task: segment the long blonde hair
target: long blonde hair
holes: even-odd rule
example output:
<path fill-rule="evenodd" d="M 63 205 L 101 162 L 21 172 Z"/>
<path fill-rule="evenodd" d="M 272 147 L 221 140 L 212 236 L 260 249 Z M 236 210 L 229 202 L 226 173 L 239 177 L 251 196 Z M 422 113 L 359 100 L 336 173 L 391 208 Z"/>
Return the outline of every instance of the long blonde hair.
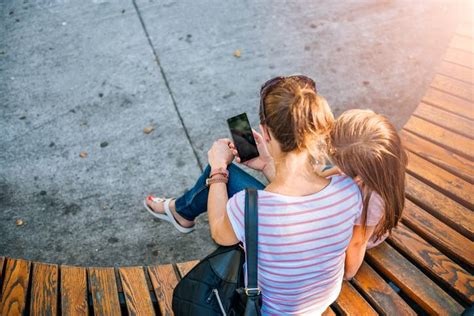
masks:
<path fill-rule="evenodd" d="M 330 135 L 331 147 L 329 151 L 329 156 L 333 163 L 337 165 L 342 172 L 354 179 L 357 175 L 363 182 L 363 204 L 362 217 L 364 229 L 366 227 L 368 206 L 371 194 L 375 191 L 382 198 L 385 211 L 381 220 L 374 230 L 375 239 L 380 239 L 385 233 L 390 232 L 398 223 L 401 217 L 404 206 L 405 184 L 405 174 L 407 162 L 407 156 L 396 129 L 387 118 L 370 110 L 350 110 L 343 113 L 336 121 Z"/>

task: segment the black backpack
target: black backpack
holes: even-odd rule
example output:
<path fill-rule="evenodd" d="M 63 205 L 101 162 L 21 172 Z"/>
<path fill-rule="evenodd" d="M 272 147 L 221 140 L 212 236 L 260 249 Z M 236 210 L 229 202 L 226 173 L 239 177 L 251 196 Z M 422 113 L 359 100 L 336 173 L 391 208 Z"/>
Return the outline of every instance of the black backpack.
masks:
<path fill-rule="evenodd" d="M 257 242 L 258 236 L 257 193 L 256 189 L 246 189 L 245 196 L 245 229 L 247 256 L 247 273 L 248 285 L 246 289 L 244 282 L 243 265 L 245 261 L 245 252 L 240 244 L 229 246 L 220 246 L 215 251 L 199 262 L 177 285 L 173 293 L 172 309 L 176 316 L 205 315 L 225 315 L 229 316 L 240 315 L 252 316 L 260 315 L 261 301 L 261 294 L 257 284 Z"/>

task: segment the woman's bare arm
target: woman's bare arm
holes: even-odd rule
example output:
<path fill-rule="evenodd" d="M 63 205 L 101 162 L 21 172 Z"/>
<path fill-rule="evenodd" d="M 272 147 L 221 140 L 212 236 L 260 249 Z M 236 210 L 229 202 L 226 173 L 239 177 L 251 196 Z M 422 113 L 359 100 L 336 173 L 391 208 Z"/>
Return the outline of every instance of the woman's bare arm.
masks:
<path fill-rule="evenodd" d="M 226 211 L 226 206 L 228 199 L 227 189 L 225 183 L 214 183 L 209 187 L 208 204 L 208 214 L 211 236 L 216 243 L 220 245 L 233 245 L 239 242 L 238 238 L 236 236 L 232 227 Z"/>
<path fill-rule="evenodd" d="M 349 280 L 355 276 L 363 261 L 365 255 L 367 244 L 374 231 L 375 226 L 367 226 L 365 230 L 362 226 L 356 225 L 353 229 L 353 234 L 350 242 L 346 252 L 345 264 L 344 279 Z"/>
<path fill-rule="evenodd" d="M 238 243 L 239 241 L 234 232 L 226 211 L 226 205 L 228 201 L 227 187 L 227 183 L 214 183 L 209 186 L 208 203 L 208 212 L 209 224 L 212 237 L 217 244 L 224 245 L 232 245 Z M 208 152 L 208 159 L 211 169 L 227 168 L 228 164 L 230 164 L 234 157 L 230 148 L 231 141 L 228 139 L 220 139 L 216 141 Z"/>

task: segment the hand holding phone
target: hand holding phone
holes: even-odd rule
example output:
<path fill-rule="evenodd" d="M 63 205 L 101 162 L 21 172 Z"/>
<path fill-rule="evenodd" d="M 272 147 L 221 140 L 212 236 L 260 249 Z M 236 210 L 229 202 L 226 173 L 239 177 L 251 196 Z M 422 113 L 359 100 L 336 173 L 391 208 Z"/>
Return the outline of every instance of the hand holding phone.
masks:
<path fill-rule="evenodd" d="M 232 117 L 227 120 L 234 144 L 241 162 L 242 163 L 252 159 L 258 157 L 259 155 L 256 142 L 251 128 L 246 113 L 242 113 L 242 114 Z"/>
<path fill-rule="evenodd" d="M 257 130 L 252 129 L 254 138 L 256 142 L 259 155 L 258 157 L 242 162 L 234 144 L 232 143 L 228 146 L 231 148 L 232 152 L 236 158 L 235 159 L 237 163 L 241 163 L 246 166 L 250 168 L 255 170 L 262 171 L 268 163 L 273 160 L 269 153 L 265 145 L 262 135 L 256 131 Z"/>

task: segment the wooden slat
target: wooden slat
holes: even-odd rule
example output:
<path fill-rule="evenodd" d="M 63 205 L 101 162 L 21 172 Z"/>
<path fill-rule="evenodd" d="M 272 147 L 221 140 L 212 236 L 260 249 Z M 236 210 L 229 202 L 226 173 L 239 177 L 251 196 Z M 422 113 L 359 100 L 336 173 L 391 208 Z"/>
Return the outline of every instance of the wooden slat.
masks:
<path fill-rule="evenodd" d="M 334 303 L 335 308 L 343 315 L 352 315 L 356 316 L 361 315 L 379 315 L 371 306 L 357 291 L 351 284 L 346 281 L 343 281 L 342 288 L 338 298 Z"/>
<path fill-rule="evenodd" d="M 366 256 L 368 261 L 379 271 L 391 280 L 405 293 L 429 314 L 446 315 L 458 315 L 465 309 L 432 281 L 394 249 L 386 243 L 383 243 L 378 246 L 369 250 Z"/>
<path fill-rule="evenodd" d="M 118 269 L 122 283 L 126 303 L 129 315 L 155 315 L 150 295 L 146 281 L 144 272 L 142 267 L 123 267 Z"/>
<path fill-rule="evenodd" d="M 336 316 L 336 314 L 331 307 L 329 307 L 320 315 L 325 316 Z"/>
<path fill-rule="evenodd" d="M 0 287 L 3 282 L 3 275 L 4 275 L 3 273 L 6 259 L 4 258 L 6 257 L 0 256 Z M 0 297 L 1 299 L 1 295 L 2 291 L 1 293 L 1 287 L 0 290 Z"/>
<path fill-rule="evenodd" d="M 393 230 L 389 239 L 392 244 L 403 253 L 414 261 L 434 278 L 448 287 L 453 291 L 467 303 L 470 304 L 474 302 L 474 276 L 469 273 L 451 260 L 442 253 L 403 224 L 399 224 L 397 228 Z"/>
<path fill-rule="evenodd" d="M 474 36 L 474 25 L 471 23 L 460 23 L 456 31 L 456 33 L 462 36 L 470 37 L 473 38 Z"/>
<path fill-rule="evenodd" d="M 453 39 L 451 40 L 450 47 L 473 53 L 474 53 L 474 40 L 471 38 L 463 36 L 458 35 L 454 35 Z"/>
<path fill-rule="evenodd" d="M 464 157 L 471 159 L 474 154 L 474 142 L 469 138 L 446 129 L 415 116 L 412 116 L 403 128 L 426 139 Z"/>
<path fill-rule="evenodd" d="M 0 315 L 22 315 L 26 306 L 26 298 L 30 274 L 30 262 L 18 259 L 7 259 L 6 262 L 4 278 L 2 288 L 2 295 L 0 303 Z"/>
<path fill-rule="evenodd" d="M 462 65 L 467 67 L 474 68 L 474 54 L 464 51 L 452 48 L 448 48 L 448 49 L 444 57 L 444 60 Z"/>
<path fill-rule="evenodd" d="M 57 315 L 58 279 L 58 266 L 54 264 L 34 263 L 33 266 L 33 275 L 30 306 L 30 312 L 34 315 Z"/>
<path fill-rule="evenodd" d="M 416 134 L 452 151 L 470 159 L 472 159 L 474 155 L 474 144 L 472 141 L 472 136 L 467 137 L 456 132 L 451 131 L 436 124 L 426 121 L 431 118 L 439 123 L 443 120 L 442 118 L 434 119 L 429 114 L 425 120 L 416 116 L 411 116 L 411 117 L 404 127 L 404 129 L 408 130 Z M 463 124 L 468 124 L 469 121 L 458 120 L 460 126 L 464 126 Z M 450 118 L 455 119 L 456 117 L 451 115 L 444 118 L 446 119 Z M 442 125 L 452 125 L 455 123 L 445 123 Z M 418 112 L 417 115 L 422 115 L 426 113 Z M 439 110 L 436 113 L 442 114 Z M 473 128 L 468 128 L 467 131 L 471 130 Z M 460 148 L 455 146 L 462 146 Z"/>
<path fill-rule="evenodd" d="M 472 102 L 474 100 L 473 93 L 473 85 L 454 79 L 444 76 L 440 74 L 436 74 L 432 82 L 431 81 L 431 86 L 438 89 L 459 97 L 468 100 Z"/>
<path fill-rule="evenodd" d="M 454 63 L 443 61 L 440 65 L 437 70 L 437 72 L 443 75 L 454 78 L 454 79 L 461 80 L 467 83 L 473 84 L 474 82 L 474 70 L 471 68 L 459 65 Z"/>
<path fill-rule="evenodd" d="M 435 188 L 454 199 L 461 204 L 471 209 L 473 208 L 474 199 L 473 190 L 473 185 L 466 181 L 433 164 L 426 160 L 408 151 L 409 160 L 408 167 L 409 172 L 423 179 L 423 181 L 428 183 Z"/>
<path fill-rule="evenodd" d="M 417 315 L 400 296 L 385 282 L 383 278 L 376 273 L 366 262 L 363 262 L 357 273 L 353 279 L 354 284 L 358 288 L 359 292 L 363 292 L 365 297 L 370 303 L 380 314 L 387 315 Z"/>
<path fill-rule="evenodd" d="M 161 315 L 166 316 L 173 316 L 172 305 L 172 297 L 173 291 L 178 281 L 173 265 L 167 264 L 168 265 L 152 266 L 148 267 L 148 273 L 150 277 L 153 287 L 160 309 Z"/>
<path fill-rule="evenodd" d="M 429 213 L 439 219 L 444 223 L 473 241 L 474 237 L 474 213 L 458 203 L 422 182 L 410 175 L 406 173 L 406 194 L 409 199 L 419 205 L 425 210 L 429 210 Z"/>
<path fill-rule="evenodd" d="M 119 300 L 115 275 L 114 268 L 88 268 L 89 290 L 92 296 L 94 312 L 94 315 L 121 315 L 120 305 Z"/>
<path fill-rule="evenodd" d="M 60 266 L 60 281 L 61 288 L 60 292 L 61 300 L 61 310 L 63 316 L 87 316 L 89 313 L 88 309 L 87 294 L 86 269 L 82 267 L 64 266 Z"/>
<path fill-rule="evenodd" d="M 180 276 L 181 278 L 185 276 L 198 262 L 199 264 L 199 260 L 193 260 L 195 261 L 190 261 L 181 263 L 177 263 L 176 265 L 180 274 Z"/>
<path fill-rule="evenodd" d="M 464 117 L 474 120 L 474 103 L 438 90 L 431 88 L 429 88 L 426 92 L 423 98 L 424 102 L 434 105 L 445 110 Z"/>
<path fill-rule="evenodd" d="M 445 149 L 406 130 L 401 130 L 400 133 L 403 143 L 406 149 L 452 173 L 471 183 L 474 183 L 474 162 L 457 154 Z"/>
<path fill-rule="evenodd" d="M 402 222 L 408 226 L 411 229 L 449 256 L 459 262 L 463 263 L 471 268 L 474 268 L 474 243 L 434 217 L 410 201 L 406 199 L 402 218 Z"/>
<path fill-rule="evenodd" d="M 425 120 L 462 135 L 471 139 L 471 141 L 474 136 L 474 121 L 452 113 L 443 110 L 425 103 L 421 102 L 415 110 L 413 114 Z"/>

